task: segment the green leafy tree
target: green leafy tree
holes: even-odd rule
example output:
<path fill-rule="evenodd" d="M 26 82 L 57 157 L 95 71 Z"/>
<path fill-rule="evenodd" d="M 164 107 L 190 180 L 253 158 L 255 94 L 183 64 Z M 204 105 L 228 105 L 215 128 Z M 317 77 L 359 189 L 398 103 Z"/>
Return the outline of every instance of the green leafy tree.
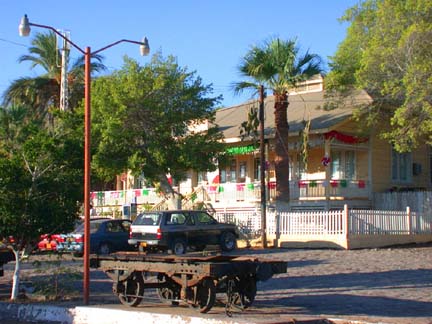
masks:
<path fill-rule="evenodd" d="M 276 132 L 275 159 L 276 187 L 276 205 L 279 210 L 286 210 L 289 205 L 289 166 L 288 143 L 288 130 L 289 130 L 287 113 L 289 104 L 288 99 L 288 91 L 313 76 L 322 72 L 321 63 L 321 59 L 316 54 L 312 54 L 308 52 L 302 55 L 299 48 L 296 44 L 296 40 L 283 40 L 276 38 L 263 43 L 262 45 L 252 47 L 243 58 L 239 66 L 239 71 L 241 75 L 246 81 L 235 83 L 234 88 L 237 93 L 247 89 L 257 90 L 261 84 L 266 88 L 272 90 L 275 98 L 274 108 Z"/>
<path fill-rule="evenodd" d="M 68 114 L 58 120 L 65 120 L 65 123 L 58 123 L 57 128 L 49 131 L 41 126 L 42 120 L 34 118 L 31 110 L 20 107 L 12 106 L 0 109 L 0 177 L 0 239 L 14 251 L 17 262 L 14 277 L 12 299 L 16 299 L 19 280 L 19 252 L 29 251 L 33 249 L 41 234 L 60 232 L 71 230 L 76 219 L 82 197 L 82 149 L 81 138 L 77 137 L 74 130 L 69 131 L 62 126 L 69 122 Z"/>
<path fill-rule="evenodd" d="M 173 57 L 164 58 L 159 54 L 155 54 L 149 64 L 142 66 L 126 57 L 124 67 L 110 76 L 101 78 L 95 81 L 92 90 L 92 112 L 95 148 L 93 167 L 98 176 L 107 180 L 127 170 L 131 170 L 137 175 L 144 173 L 145 178 L 158 185 L 171 200 L 172 204 L 178 206 L 178 198 L 167 178 L 168 173 L 176 182 L 184 179 L 188 170 L 204 171 L 216 169 L 215 161 L 222 161 L 224 157 L 224 147 L 221 134 L 216 126 L 212 124 L 215 115 L 214 106 L 220 98 L 208 97 L 212 87 L 201 84 L 202 80 L 192 72 L 188 72 L 186 68 L 180 68 Z M 204 130 L 194 130 L 194 126 L 198 126 L 203 123 L 208 123 L 208 128 Z"/>
<path fill-rule="evenodd" d="M 398 151 L 408 151 L 423 141 L 432 144 L 432 67 L 430 63 L 432 59 L 432 2 L 425 0 L 368 0 L 348 9 L 341 20 L 350 23 L 345 40 L 340 45 L 330 64 L 332 70 L 327 77 L 326 83 L 328 90 L 347 92 L 353 88 L 364 89 L 369 93 L 374 101 L 370 108 L 359 112 L 359 116 L 371 125 L 383 125 L 381 135 L 394 145 Z"/>
<path fill-rule="evenodd" d="M 37 33 L 32 41 L 32 45 L 29 49 L 30 54 L 22 55 L 18 60 L 19 63 L 26 62 L 30 62 L 32 69 L 38 67 L 45 71 L 42 75 L 35 77 L 22 77 L 12 82 L 3 95 L 3 105 L 8 106 L 13 104 L 18 105 L 23 105 L 33 108 L 35 113 L 41 116 L 46 116 L 52 106 L 58 109 L 60 98 L 61 64 L 61 54 L 57 46 L 56 34 L 51 31 L 47 33 Z M 69 92 L 69 106 L 72 108 L 76 107 L 81 101 L 84 96 L 84 57 L 82 55 L 71 64 L 67 75 Z M 91 69 L 94 73 L 106 69 L 102 62 L 102 56 L 94 55 L 91 65 Z"/>

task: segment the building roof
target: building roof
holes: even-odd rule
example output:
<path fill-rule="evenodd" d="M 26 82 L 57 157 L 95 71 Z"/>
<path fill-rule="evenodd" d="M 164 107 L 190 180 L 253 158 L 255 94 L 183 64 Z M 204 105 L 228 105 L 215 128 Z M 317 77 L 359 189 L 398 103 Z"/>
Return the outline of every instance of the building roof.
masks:
<path fill-rule="evenodd" d="M 342 100 L 343 103 L 336 108 L 328 110 L 324 109 L 325 104 L 330 102 L 330 99 L 325 98 L 325 90 L 323 91 L 310 92 L 299 94 L 290 94 L 288 98 L 289 103 L 288 110 L 288 118 L 290 134 L 297 134 L 304 128 L 305 122 L 311 120 L 310 132 L 315 133 L 322 133 L 328 131 L 338 124 L 351 118 L 355 109 L 372 101 L 369 95 L 364 91 L 356 91 Z M 231 107 L 220 109 L 216 112 L 216 118 L 215 122 L 223 133 L 227 141 L 232 141 L 240 138 L 240 127 L 241 123 L 247 120 L 247 115 L 251 107 L 258 107 L 258 100 L 253 100 L 243 104 Z M 270 96 L 265 99 L 264 108 L 265 106 L 265 137 L 274 137 L 275 124 L 274 123 L 274 96 Z"/>

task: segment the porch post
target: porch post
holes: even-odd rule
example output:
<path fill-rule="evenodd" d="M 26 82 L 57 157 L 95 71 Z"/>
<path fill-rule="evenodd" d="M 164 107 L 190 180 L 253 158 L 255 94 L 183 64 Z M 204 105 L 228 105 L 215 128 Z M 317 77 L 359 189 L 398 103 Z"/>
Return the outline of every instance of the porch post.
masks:
<path fill-rule="evenodd" d="M 373 154 L 372 150 L 373 146 L 373 136 L 371 135 L 369 136 L 368 147 L 368 182 L 367 186 L 368 190 L 368 196 L 370 203 L 371 201 L 372 208 L 375 208 L 375 204 L 372 189 L 373 191 L 372 184 L 372 175 L 373 177 L 372 170 L 372 164 Z"/>
<path fill-rule="evenodd" d="M 325 166 L 325 184 L 326 182 L 325 191 L 325 200 L 326 210 L 330 210 L 330 182 L 331 174 L 330 169 L 332 161 L 331 161 L 329 165 Z M 329 157 L 331 156 L 330 141 L 330 139 L 325 139 L 324 147 L 325 155 Z"/>

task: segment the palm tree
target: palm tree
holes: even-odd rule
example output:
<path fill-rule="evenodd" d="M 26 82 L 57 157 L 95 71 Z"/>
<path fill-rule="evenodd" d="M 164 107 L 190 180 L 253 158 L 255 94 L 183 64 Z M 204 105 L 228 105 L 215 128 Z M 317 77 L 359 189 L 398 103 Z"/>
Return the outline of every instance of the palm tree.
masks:
<path fill-rule="evenodd" d="M 47 33 L 37 33 L 32 41 L 32 45 L 29 49 L 30 54 L 20 56 L 17 62 L 31 62 L 31 68 L 40 67 L 46 72 L 36 78 L 24 77 L 16 80 L 8 87 L 3 95 L 3 105 L 8 106 L 14 104 L 24 105 L 32 107 L 38 116 L 43 116 L 47 114 L 50 107 L 59 107 L 60 93 L 61 67 L 60 61 L 61 57 L 60 51 L 57 46 L 56 34 L 51 31 Z M 71 66 L 68 72 L 69 98 L 70 107 L 75 107 L 82 99 L 84 95 L 84 56 L 80 56 Z M 106 68 L 101 62 L 103 57 L 95 54 L 92 58 L 96 61 L 91 64 L 91 70 L 95 72 L 101 71 Z"/>
<path fill-rule="evenodd" d="M 266 42 L 261 46 L 253 46 L 242 59 L 239 68 L 240 75 L 245 77 L 247 81 L 239 82 L 234 84 L 234 90 L 238 93 L 246 89 L 253 89 L 257 90 L 261 85 L 273 91 L 274 99 L 274 108 L 276 132 L 275 159 L 276 185 L 276 207 L 280 210 L 285 210 L 289 208 L 289 166 L 288 143 L 288 133 L 289 129 L 287 115 L 288 103 L 288 91 L 313 76 L 322 72 L 320 57 L 315 54 L 311 54 L 307 51 L 304 55 L 299 55 L 299 49 L 296 45 L 296 40 L 290 40 L 286 41 L 275 38 Z"/>

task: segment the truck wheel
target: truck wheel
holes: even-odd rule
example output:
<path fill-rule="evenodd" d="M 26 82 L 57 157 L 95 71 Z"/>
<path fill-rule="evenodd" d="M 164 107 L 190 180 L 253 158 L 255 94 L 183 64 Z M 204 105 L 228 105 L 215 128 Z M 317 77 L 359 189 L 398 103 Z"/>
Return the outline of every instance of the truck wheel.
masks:
<path fill-rule="evenodd" d="M 173 240 L 171 246 L 171 253 L 177 255 L 185 254 L 187 249 L 187 244 L 185 240 L 181 238 L 177 238 Z"/>
<path fill-rule="evenodd" d="M 226 232 L 222 233 L 220 240 L 221 249 L 228 252 L 234 250 L 236 246 L 236 239 L 235 235 L 231 232 Z"/>
<path fill-rule="evenodd" d="M 213 306 L 215 302 L 216 296 L 216 289 L 213 280 L 206 278 L 196 286 L 194 290 L 194 297 L 192 301 L 189 300 L 190 306 L 199 310 L 200 313 L 207 313 Z"/>
<path fill-rule="evenodd" d="M 118 297 L 121 303 L 126 306 L 135 307 L 141 303 L 144 292 L 144 281 L 140 272 L 133 272 L 131 276 L 129 276 L 125 281 L 118 282 L 117 287 Z"/>

